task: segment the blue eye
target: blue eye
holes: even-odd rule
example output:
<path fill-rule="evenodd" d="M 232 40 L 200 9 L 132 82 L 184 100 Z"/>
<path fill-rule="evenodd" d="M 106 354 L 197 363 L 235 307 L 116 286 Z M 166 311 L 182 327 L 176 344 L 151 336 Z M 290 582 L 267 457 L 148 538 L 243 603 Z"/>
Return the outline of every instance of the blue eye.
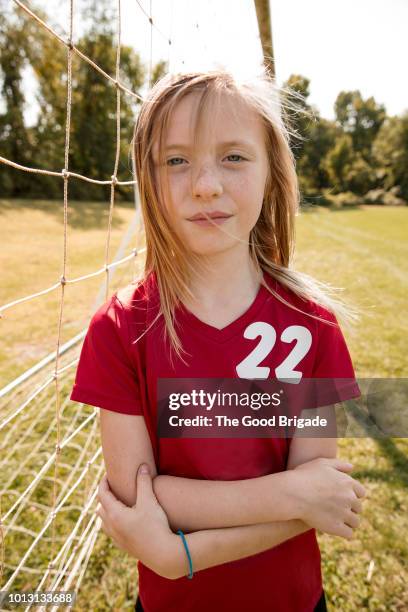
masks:
<path fill-rule="evenodd" d="M 169 163 L 175 160 L 179 160 L 184 161 L 183 159 L 179 157 L 174 157 L 176 158 L 172 158 L 168 160 L 167 159 L 167 163 L 171 165 L 169 166 L 179 165 L 181 164 L 171 164 Z"/>
<path fill-rule="evenodd" d="M 245 160 L 244 159 L 241 155 L 237 154 L 232 154 L 226 157 L 228 158 L 233 157 L 237 157 L 241 159 L 241 160 Z"/>

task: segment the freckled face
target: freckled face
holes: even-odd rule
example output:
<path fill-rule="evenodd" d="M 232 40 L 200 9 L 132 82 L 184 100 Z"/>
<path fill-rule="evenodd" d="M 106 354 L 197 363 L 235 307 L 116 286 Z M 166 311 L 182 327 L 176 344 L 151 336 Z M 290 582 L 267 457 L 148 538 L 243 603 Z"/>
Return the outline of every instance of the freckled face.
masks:
<path fill-rule="evenodd" d="M 261 211 L 267 174 L 268 162 L 264 139 L 264 129 L 258 115 L 241 101 L 223 96 L 220 108 L 211 120 L 211 125 L 204 127 L 202 139 L 193 151 L 193 139 L 190 129 L 195 116 L 196 106 L 201 94 L 194 92 L 182 99 L 175 108 L 170 119 L 168 132 L 164 140 L 165 164 L 167 168 L 171 200 L 164 202 L 172 228 L 189 250 L 200 255 L 211 255 L 232 249 L 247 248 L 250 232 L 256 223 Z M 228 215 L 227 218 L 210 221 L 192 221 L 191 217 L 199 213 L 212 213 L 216 211 Z M 152 145 L 156 184 L 160 185 L 157 141 Z"/>

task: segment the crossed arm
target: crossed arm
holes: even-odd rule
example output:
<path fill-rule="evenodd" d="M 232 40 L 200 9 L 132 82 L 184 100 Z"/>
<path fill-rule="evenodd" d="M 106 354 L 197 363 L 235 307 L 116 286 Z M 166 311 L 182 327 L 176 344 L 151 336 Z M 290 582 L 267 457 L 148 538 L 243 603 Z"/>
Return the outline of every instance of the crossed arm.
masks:
<path fill-rule="evenodd" d="M 332 458 L 336 457 L 337 439 L 294 438 L 291 445 L 287 471 L 251 479 L 232 481 L 214 481 L 190 479 L 157 474 L 150 440 L 143 417 L 123 415 L 101 409 L 101 436 L 106 469 L 110 488 L 117 498 L 129 507 L 136 503 L 136 483 L 135 474 L 140 463 L 148 463 L 153 479 L 153 489 L 159 503 L 165 512 L 172 530 L 181 529 L 188 533 L 187 540 L 196 571 L 249 556 L 269 549 L 312 528 L 306 519 L 309 508 L 305 506 L 301 491 L 302 487 L 309 486 L 318 473 L 316 468 L 301 472 L 298 468 L 304 464 L 313 465 L 313 459 L 320 457 Z M 176 578 L 188 574 L 188 565 L 184 549 L 179 545 L 171 549 L 171 554 L 161 554 L 161 566 L 154 566 L 155 571 L 169 578 Z M 323 472 L 321 467 L 320 476 L 333 478 L 333 466 Z M 352 526 L 343 525 L 343 537 L 351 537 Z"/>

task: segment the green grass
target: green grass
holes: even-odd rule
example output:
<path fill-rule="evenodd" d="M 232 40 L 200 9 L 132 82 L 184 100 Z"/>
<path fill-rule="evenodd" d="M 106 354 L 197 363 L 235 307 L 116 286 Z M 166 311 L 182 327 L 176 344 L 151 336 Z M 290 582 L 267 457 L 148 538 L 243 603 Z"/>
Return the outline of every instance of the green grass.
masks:
<path fill-rule="evenodd" d="M 299 215 L 297 229 L 297 252 L 295 263 L 297 268 L 335 286 L 344 288 L 343 297 L 360 311 L 360 321 L 352 331 L 344 329 L 357 377 L 407 377 L 408 367 L 406 348 L 407 329 L 406 302 L 408 280 L 407 267 L 408 245 L 406 241 L 408 209 L 363 206 L 351 210 L 312 209 Z M 324 581 L 332 610 L 351 611 L 363 609 L 375 611 L 408 610 L 408 598 L 406 586 L 408 578 L 408 439 L 339 439 L 340 455 L 353 463 L 356 477 L 362 480 L 368 492 L 362 523 L 353 540 L 349 542 L 323 535 L 319 536 L 322 554 Z M 371 580 L 367 580 L 370 561 L 374 562 Z"/>
<path fill-rule="evenodd" d="M 407 375 L 406 334 L 407 253 L 406 235 L 408 208 L 365 207 L 345 210 L 313 209 L 298 216 L 296 267 L 333 285 L 345 288 L 344 297 L 360 309 L 361 320 L 354 330 L 344 330 L 358 377 L 401 377 Z M 408 538 L 408 439 L 377 440 L 358 438 L 339 440 L 340 455 L 354 463 L 356 476 L 366 485 L 368 495 L 361 527 L 350 542 L 324 535 L 320 536 L 325 586 L 330 608 L 347 612 L 363 609 L 375 611 L 408 610 L 407 580 Z M 2 272 L 2 304 L 50 286 L 59 279 L 62 269 L 62 206 L 60 202 L 0 201 L 0 237 L 3 248 L 0 257 Z M 6 311 L 1 322 L 3 332 L 0 341 L 0 385 L 6 384 L 55 348 L 60 295 L 57 291 Z M 114 610 L 133 609 L 137 588 L 136 562 L 126 557 L 101 533 L 97 540 L 78 598 L 77 610 Z M 10 461 L 0 477 L 2 483 L 15 476 L 11 489 L 21 491 L 53 450 L 55 442 L 53 385 L 26 413 L 19 434 L 21 447 L 11 437 L 7 452 L 15 445 Z M 73 278 L 100 268 L 104 261 L 108 204 L 72 202 L 69 209 L 67 277 Z M 62 343 L 86 326 L 103 278 L 99 276 L 86 282 L 66 286 Z M 50 480 L 44 479 L 39 490 L 25 510 L 18 524 L 37 530 L 45 518 L 43 505 L 50 502 Z M 132 205 L 119 205 L 115 211 L 110 252 L 112 260 L 133 213 Z M 74 444 L 63 450 L 59 475 L 61 481 L 68 476 L 87 440 L 85 431 Z M 14 565 L 30 542 L 29 535 L 14 531 L 6 540 L 6 563 Z M 84 499 L 84 489 L 76 495 L 58 525 L 57 532 L 63 538 L 75 522 Z M 73 419 L 78 413 L 77 406 L 69 402 L 63 407 L 61 436 L 65 436 Z M 129 282 L 133 273 L 130 265 L 118 269 L 110 290 Z M 20 469 L 30 447 L 52 426 L 45 445 Z M 15 588 L 29 588 L 36 584 L 37 577 L 26 573 Z M 46 545 L 34 559 L 38 570 L 48 562 Z M 71 376 L 61 380 L 61 403 L 70 389 Z M 96 435 L 90 442 L 84 461 L 88 460 L 99 444 Z M 51 405 L 43 418 L 40 412 L 48 396 Z M 3 496 L 3 514 L 14 497 Z M 367 579 L 370 562 L 374 562 L 371 578 Z M 88 487 L 96 472 L 92 467 Z M 25 443 L 22 435 L 32 429 Z M 45 371 L 35 381 L 44 380 Z M 80 420 L 89 414 L 85 409 Z M 17 396 L 12 407 L 19 405 Z"/>
<path fill-rule="evenodd" d="M 0 255 L 0 268 L 2 272 L 0 301 L 2 305 L 50 287 L 60 280 L 63 268 L 63 206 L 61 201 L 0 200 L 0 239 L 3 246 Z M 0 386 L 5 385 L 56 348 L 61 287 L 50 293 L 13 307 L 3 313 L 0 343 Z M 66 279 L 73 279 L 101 269 L 104 263 L 108 222 L 109 203 L 96 202 L 70 202 L 68 213 Z M 93 310 L 96 297 L 104 279 L 104 274 L 85 281 L 65 286 L 61 345 L 85 328 Z M 112 223 L 109 257 L 112 261 L 134 213 L 134 205 L 128 203 L 115 205 Z M 122 284 L 130 283 L 133 263 L 128 262 L 117 268 L 110 286 L 112 291 Z M 129 255 L 136 245 L 134 239 L 124 255 Z"/>
<path fill-rule="evenodd" d="M 332 212 L 328 209 L 317 209 L 300 215 L 298 221 L 297 255 L 294 262 L 297 268 L 331 284 L 345 289 L 343 296 L 360 310 L 361 318 L 360 323 L 352 333 L 345 332 L 358 376 L 374 377 L 390 376 L 401 377 L 408 372 L 408 359 L 406 353 L 406 340 L 407 322 L 405 314 L 408 285 L 407 265 L 408 245 L 406 239 L 408 220 L 408 208 L 365 207 Z"/>

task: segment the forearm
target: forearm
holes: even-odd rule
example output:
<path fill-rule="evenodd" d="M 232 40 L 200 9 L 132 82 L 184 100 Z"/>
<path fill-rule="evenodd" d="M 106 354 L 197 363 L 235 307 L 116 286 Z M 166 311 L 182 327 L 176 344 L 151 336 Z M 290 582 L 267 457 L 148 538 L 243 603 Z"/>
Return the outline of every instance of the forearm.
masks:
<path fill-rule="evenodd" d="M 310 526 L 299 520 L 278 522 L 219 529 L 213 529 L 194 532 L 186 535 L 186 539 L 192 559 L 194 572 L 218 565 L 250 556 L 272 548 L 293 537 L 310 530 Z M 167 575 L 173 579 L 188 575 L 189 567 L 187 556 L 181 538 L 177 536 L 179 543 L 175 540 L 173 550 L 168 562 Z"/>
<path fill-rule="evenodd" d="M 292 471 L 287 471 L 250 479 L 231 481 L 198 480 L 164 475 L 157 476 L 153 482 L 154 491 L 159 502 L 165 511 L 173 530 L 181 529 L 188 532 L 218 528 L 282 521 L 298 518 L 294 489 L 292 485 Z"/>

